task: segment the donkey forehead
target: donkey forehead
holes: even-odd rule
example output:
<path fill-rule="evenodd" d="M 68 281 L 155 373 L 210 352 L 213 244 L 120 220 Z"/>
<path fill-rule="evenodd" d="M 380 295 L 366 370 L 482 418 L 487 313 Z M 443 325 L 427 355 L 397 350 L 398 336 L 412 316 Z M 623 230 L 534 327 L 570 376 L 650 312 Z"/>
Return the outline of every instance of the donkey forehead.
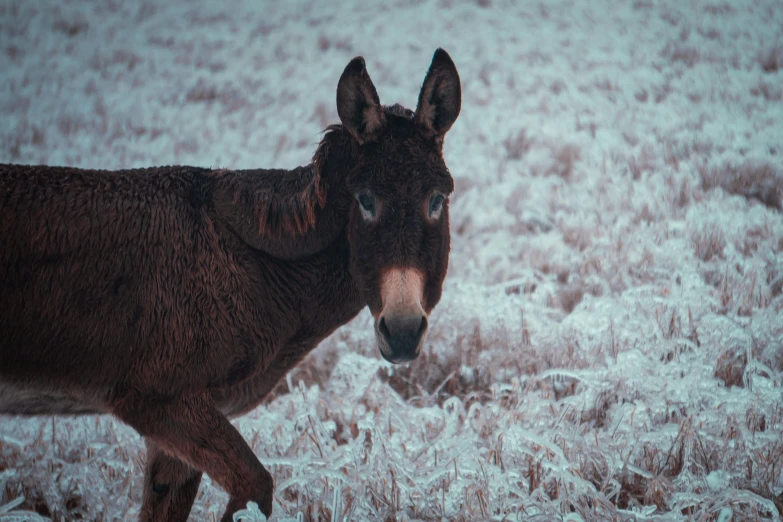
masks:
<path fill-rule="evenodd" d="M 414 113 L 398 104 L 383 107 L 386 117 L 386 126 L 376 141 L 365 145 L 362 149 L 359 167 L 351 178 L 350 183 L 358 187 L 371 188 L 380 195 L 393 196 L 416 196 L 436 188 L 447 193 L 453 190 L 453 181 L 443 159 L 441 147 L 418 132 L 413 119 Z"/>
<path fill-rule="evenodd" d="M 424 161 L 402 157 L 369 164 L 358 173 L 354 183 L 357 187 L 370 189 L 379 196 L 391 198 L 416 198 L 428 195 L 431 191 L 436 190 L 449 194 L 453 189 L 453 181 L 448 170 L 442 161 Z"/>
<path fill-rule="evenodd" d="M 375 146 L 368 147 L 353 180 L 354 184 L 368 185 L 387 192 L 407 193 L 430 189 L 436 187 L 443 191 L 452 192 L 453 181 L 444 161 L 440 150 L 425 143 L 415 135 L 404 140 L 389 139 L 387 143 L 382 140 Z"/>

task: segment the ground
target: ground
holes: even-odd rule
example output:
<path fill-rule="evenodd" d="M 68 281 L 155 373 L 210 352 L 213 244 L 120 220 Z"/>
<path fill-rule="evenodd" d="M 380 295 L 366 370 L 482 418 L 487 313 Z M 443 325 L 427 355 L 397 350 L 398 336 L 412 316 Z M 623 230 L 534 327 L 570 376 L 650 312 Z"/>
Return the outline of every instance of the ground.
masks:
<path fill-rule="evenodd" d="M 550 1 L 453 0 L 234 2 L 50 1 L 0 0 L 0 161 L 114 169 L 169 164 L 232 168 L 287 167 L 308 163 L 324 127 L 337 121 L 334 90 L 343 67 L 356 55 L 363 55 L 383 103 L 413 107 L 434 49 L 448 50 L 462 77 L 462 113 L 445 141 L 445 157 L 457 184 L 451 200 L 452 254 L 443 299 L 433 314 L 425 352 L 414 364 L 393 367 L 379 359 L 367 311 L 323 343 L 261 406 L 235 423 L 276 479 L 275 519 L 328 520 L 771 520 L 783 510 L 783 227 L 783 10 L 778 0 L 731 2 L 638 0 Z M 19 419 L 0 416 L 0 507 L 0 521 L 17 520 L 7 513 L 30 509 L 55 520 L 133 520 L 140 507 L 144 446 L 133 430 L 109 417 Z M 205 477 L 190 520 L 210 520 L 221 513 L 228 496 Z"/>

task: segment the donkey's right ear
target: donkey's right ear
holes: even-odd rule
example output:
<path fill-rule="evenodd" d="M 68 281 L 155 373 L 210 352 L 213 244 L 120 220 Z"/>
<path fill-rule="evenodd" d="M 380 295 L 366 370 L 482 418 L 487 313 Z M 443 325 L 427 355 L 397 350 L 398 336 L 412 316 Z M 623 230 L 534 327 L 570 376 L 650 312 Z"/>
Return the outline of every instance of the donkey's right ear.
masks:
<path fill-rule="evenodd" d="M 360 144 L 375 140 L 385 124 L 385 117 L 375 88 L 367 72 L 364 59 L 356 56 L 346 67 L 340 78 L 337 89 L 337 111 L 343 125 L 354 137 Z"/>

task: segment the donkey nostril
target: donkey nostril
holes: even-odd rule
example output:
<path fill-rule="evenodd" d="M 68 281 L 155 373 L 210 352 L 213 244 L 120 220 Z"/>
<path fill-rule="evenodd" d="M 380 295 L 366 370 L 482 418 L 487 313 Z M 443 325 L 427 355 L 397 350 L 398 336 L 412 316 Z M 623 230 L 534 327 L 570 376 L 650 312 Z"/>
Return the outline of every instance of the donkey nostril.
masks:
<path fill-rule="evenodd" d="M 418 341 L 425 334 L 427 327 L 427 320 L 426 316 L 418 317 L 414 316 L 402 317 L 393 316 L 389 318 L 383 317 L 379 320 L 378 327 L 379 332 L 388 340 L 400 341 L 405 339 Z"/>
<path fill-rule="evenodd" d="M 391 333 L 390 333 L 386 324 L 385 318 L 381 317 L 379 324 L 379 330 L 382 335 L 387 339 L 391 339 Z"/>
<path fill-rule="evenodd" d="M 417 338 L 421 338 L 425 332 L 427 328 L 427 319 L 425 315 L 423 318 L 422 316 L 420 327 L 417 334 Z"/>

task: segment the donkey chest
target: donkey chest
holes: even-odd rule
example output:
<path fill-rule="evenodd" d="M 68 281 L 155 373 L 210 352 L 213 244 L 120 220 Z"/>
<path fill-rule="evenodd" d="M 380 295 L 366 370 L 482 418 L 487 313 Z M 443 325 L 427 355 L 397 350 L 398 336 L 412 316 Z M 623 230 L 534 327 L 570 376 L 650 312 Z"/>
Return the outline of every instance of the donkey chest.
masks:
<path fill-rule="evenodd" d="M 248 411 L 260 403 L 285 376 L 289 372 L 311 351 L 317 347 L 326 337 L 357 315 L 363 305 L 353 284 L 346 274 L 341 275 L 336 271 L 332 271 L 329 277 L 323 278 L 298 291 L 306 297 L 297 308 L 299 312 L 295 319 L 297 327 L 292 334 L 281 340 L 269 356 L 254 362 L 253 369 L 242 378 L 229 381 L 215 393 L 215 401 L 227 415 L 237 415 Z"/>

